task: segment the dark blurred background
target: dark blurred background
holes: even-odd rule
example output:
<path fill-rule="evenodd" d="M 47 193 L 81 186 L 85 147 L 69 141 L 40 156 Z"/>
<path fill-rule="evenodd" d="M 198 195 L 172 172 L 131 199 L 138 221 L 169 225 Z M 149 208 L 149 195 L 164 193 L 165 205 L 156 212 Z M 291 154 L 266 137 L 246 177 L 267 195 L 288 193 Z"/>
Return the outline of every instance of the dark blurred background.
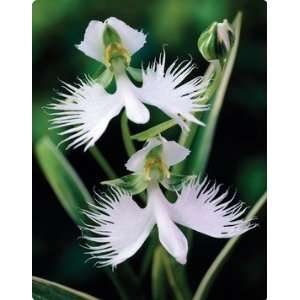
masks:
<path fill-rule="evenodd" d="M 51 101 L 60 86 L 58 79 L 73 83 L 78 75 L 91 74 L 98 68 L 97 63 L 73 47 L 82 40 L 85 29 L 90 20 L 95 19 L 104 20 L 111 16 L 117 17 L 134 27 L 148 33 L 147 44 L 134 58 L 134 64 L 139 67 L 142 62 L 147 63 L 159 54 L 163 45 L 167 45 L 166 49 L 168 62 L 173 61 L 176 57 L 187 58 L 191 55 L 198 66 L 195 75 L 202 74 L 208 66 L 197 50 L 197 37 L 212 21 L 221 21 L 225 18 L 231 20 L 240 9 L 244 14 L 239 51 L 218 124 L 215 140 L 207 170 L 209 177 L 237 189 L 239 198 L 251 207 L 266 188 L 266 2 L 262 0 L 221 1 L 217 0 L 170 0 L 148 1 L 128 0 L 124 1 L 68 0 L 36 0 L 33 5 L 33 144 L 45 134 L 49 134 L 57 144 L 58 138 L 54 132 L 48 132 L 48 119 L 41 107 Z M 80 233 L 60 205 L 40 169 L 34 156 L 33 161 L 33 275 L 56 281 L 105 299 L 119 299 L 114 287 L 103 271 L 93 267 L 92 263 L 85 263 L 84 250 L 77 239 Z M 259 218 L 259 227 L 244 236 L 218 278 L 210 294 L 209 299 L 234 299 L 255 300 L 266 299 L 266 217 L 264 211 Z M 203 274 L 226 241 L 195 234 L 193 247 L 189 253 L 189 261 L 187 268 L 191 288 L 195 290 Z M 118 116 L 111 123 L 108 130 L 97 144 L 120 175 L 126 174 L 123 164 L 127 158 L 121 142 Z M 105 177 L 89 153 L 85 153 L 81 150 L 68 151 L 66 155 L 90 191 Z M 151 117 L 151 126 L 167 118 L 155 110 Z M 177 128 L 166 133 L 167 138 L 175 138 L 179 132 Z M 133 260 L 135 266 L 139 266 L 144 247 Z M 150 278 L 144 282 L 144 289 L 150 293 Z M 137 128 L 131 123 L 132 132 L 137 132 Z"/>

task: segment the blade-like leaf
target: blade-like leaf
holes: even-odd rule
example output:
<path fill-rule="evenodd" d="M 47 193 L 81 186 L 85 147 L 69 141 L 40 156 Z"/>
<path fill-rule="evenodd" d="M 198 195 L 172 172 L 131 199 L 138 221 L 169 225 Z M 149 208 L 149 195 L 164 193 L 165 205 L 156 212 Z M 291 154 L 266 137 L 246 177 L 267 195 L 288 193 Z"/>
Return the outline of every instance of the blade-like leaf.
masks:
<path fill-rule="evenodd" d="M 35 151 L 38 161 L 43 172 L 55 193 L 64 208 L 76 224 L 81 224 L 84 219 L 81 209 L 88 209 L 88 203 L 94 203 L 89 193 L 74 169 L 63 155 L 52 142 L 48 137 L 43 137 L 36 145 Z"/>
<path fill-rule="evenodd" d="M 215 259 L 211 265 L 202 279 L 192 300 L 205 300 L 214 281 L 219 273 L 222 269 L 225 263 L 231 254 L 234 248 L 240 239 L 241 237 L 240 235 L 229 240 Z M 260 211 L 266 203 L 267 197 L 266 191 L 252 208 L 247 215 L 245 219 L 250 220 L 254 218 Z"/>
<path fill-rule="evenodd" d="M 158 135 L 162 132 L 176 125 L 176 124 L 175 120 L 171 119 L 171 120 L 166 121 L 139 133 L 131 136 L 131 139 L 136 140 L 142 142 L 147 140 Z"/>
<path fill-rule="evenodd" d="M 223 102 L 230 78 L 234 64 L 237 53 L 239 42 L 240 33 L 242 22 L 242 14 L 243 13 L 239 12 L 236 17 L 233 23 L 233 27 L 235 31 L 235 41 L 232 48 L 225 66 L 224 67 L 222 76 L 219 87 L 216 93 L 211 106 L 211 110 L 205 116 L 204 120 L 203 120 L 207 127 L 198 130 L 193 140 L 192 147 L 192 152 L 188 159 L 186 163 L 187 167 L 185 169 L 186 173 L 198 174 L 202 175 L 206 167 L 209 156 L 211 149 L 214 136 L 215 130 L 219 115 Z"/>
<path fill-rule="evenodd" d="M 33 276 L 32 281 L 32 296 L 34 300 L 90 300 L 99 300 L 99 299 L 87 294 L 73 289 L 57 283 Z"/>
<path fill-rule="evenodd" d="M 162 247 L 162 250 L 163 262 L 167 278 L 167 280 L 171 288 L 174 295 L 174 299 L 179 300 L 188 300 L 192 298 L 192 295 L 188 284 L 186 272 L 185 267 L 176 262 Z"/>
<path fill-rule="evenodd" d="M 166 276 L 163 261 L 163 251 L 164 251 L 161 246 L 157 247 L 154 253 L 152 265 L 152 274 L 151 272 L 152 280 L 152 299 L 155 300 L 162 300 L 166 299 L 166 287 L 165 289 Z"/>

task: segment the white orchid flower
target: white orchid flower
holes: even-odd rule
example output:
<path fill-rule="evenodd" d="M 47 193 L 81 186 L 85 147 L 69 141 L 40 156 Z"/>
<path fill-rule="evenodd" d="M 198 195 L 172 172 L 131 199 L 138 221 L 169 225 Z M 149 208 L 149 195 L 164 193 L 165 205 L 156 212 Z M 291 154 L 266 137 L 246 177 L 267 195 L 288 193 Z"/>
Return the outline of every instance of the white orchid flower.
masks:
<path fill-rule="evenodd" d="M 145 208 L 138 206 L 129 193 L 124 190 L 116 188 L 107 194 L 97 194 L 97 204 L 91 204 L 91 211 L 85 211 L 86 216 L 94 223 L 83 228 L 83 235 L 87 242 L 88 253 L 96 260 L 96 265 L 103 267 L 110 265 L 114 267 L 121 263 L 135 254 L 147 238 L 155 225 L 157 226 L 159 239 L 164 248 L 181 264 L 185 264 L 187 260 L 188 246 L 187 239 L 176 224 L 182 225 L 209 236 L 217 238 L 230 238 L 241 234 L 257 226 L 250 221 L 240 219 L 246 209 L 241 202 L 230 206 L 233 199 L 226 200 L 229 191 L 220 194 L 220 185 L 212 184 L 206 179 L 201 182 L 197 178 L 186 183 L 179 194 L 175 203 L 170 203 L 166 198 L 160 188 L 158 181 L 150 177 L 147 189 L 147 204 Z M 179 162 L 188 155 L 188 150 L 174 142 L 164 140 L 161 144 L 163 149 L 162 154 L 165 165 L 170 166 Z M 133 155 L 126 165 L 129 170 L 138 172 L 148 164 L 144 160 L 158 141 L 154 140 L 144 148 Z"/>
<path fill-rule="evenodd" d="M 105 131 L 111 119 L 120 113 L 124 106 L 128 119 L 135 123 L 142 124 L 148 122 L 150 117 L 149 110 L 144 104 L 156 106 L 172 118 L 174 118 L 181 127 L 187 129 L 186 121 L 191 121 L 203 125 L 192 113 L 199 111 L 207 110 L 208 106 L 198 102 L 197 97 L 203 94 L 207 87 L 208 81 L 198 77 L 187 82 L 182 83 L 195 67 L 189 62 L 173 63 L 165 71 L 165 52 L 161 55 L 159 61 L 149 65 L 147 69 L 142 71 L 143 83 L 142 87 L 135 86 L 128 77 L 126 69 L 130 61 L 130 57 L 145 45 L 146 38 L 145 34 L 132 28 L 123 22 L 115 18 L 109 18 L 105 22 L 97 21 L 91 21 L 86 30 L 83 41 L 76 47 L 92 58 L 107 65 L 114 73 L 117 88 L 115 94 L 109 94 L 98 81 L 87 77 L 74 85 L 64 83 L 63 87 L 68 93 L 58 93 L 62 98 L 48 106 L 54 118 L 51 120 L 52 128 L 60 128 L 65 129 L 59 134 L 67 137 L 61 142 L 70 142 L 67 148 L 76 148 L 85 144 L 84 151 L 93 146 Z M 111 44 L 105 43 L 104 34 L 107 25 L 115 36 Z"/>
<path fill-rule="evenodd" d="M 166 56 L 164 50 L 158 61 L 148 65 L 147 70 L 143 70 L 143 85 L 141 89 L 139 89 L 139 94 L 143 102 L 157 107 L 160 109 L 171 118 L 176 120 L 183 130 L 184 129 L 188 130 L 187 121 L 195 123 L 199 125 L 205 126 L 205 124 L 196 118 L 193 114 L 200 111 L 205 111 L 209 109 L 209 105 L 201 104 L 199 100 L 199 96 L 203 95 L 207 88 L 210 81 L 207 77 L 204 81 L 201 76 L 195 78 L 183 84 L 182 83 L 195 68 L 191 61 L 182 61 L 180 64 L 175 61 L 166 69 Z"/>

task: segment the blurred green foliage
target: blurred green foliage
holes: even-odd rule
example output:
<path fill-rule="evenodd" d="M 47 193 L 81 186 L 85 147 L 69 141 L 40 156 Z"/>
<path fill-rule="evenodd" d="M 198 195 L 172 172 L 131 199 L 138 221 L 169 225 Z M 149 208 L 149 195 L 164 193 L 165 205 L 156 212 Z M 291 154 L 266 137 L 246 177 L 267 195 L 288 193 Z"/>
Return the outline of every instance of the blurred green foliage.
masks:
<path fill-rule="evenodd" d="M 132 59 L 135 66 L 145 65 L 160 53 L 162 47 L 166 46 L 168 63 L 177 58 L 186 59 L 191 55 L 198 68 L 193 75 L 203 74 L 208 64 L 201 57 L 197 48 L 197 40 L 201 32 L 213 21 L 221 21 L 225 18 L 231 20 L 238 10 L 242 10 L 244 15 L 239 51 L 216 131 L 216 135 L 207 171 L 209 176 L 237 189 L 239 198 L 252 206 L 266 186 L 266 3 L 261 0 L 223 0 L 153 0 L 149 1 L 127 0 L 112 0 L 108 1 L 90 0 L 36 0 L 33 4 L 32 32 L 33 36 L 33 144 L 49 130 L 48 117 L 41 107 L 49 103 L 61 86 L 60 80 L 73 83 L 79 75 L 93 74 L 100 65 L 79 51 L 73 46 L 81 41 L 88 22 L 93 19 L 103 20 L 114 15 L 136 28 L 142 29 L 148 34 L 147 45 Z M 85 264 L 84 251 L 76 239 L 79 233 L 61 207 L 34 159 L 33 164 L 33 271 L 35 275 L 64 283 L 77 289 L 86 291 L 101 298 L 116 299 L 117 295 L 112 284 L 102 271 L 95 269 L 92 264 Z M 261 217 L 259 230 L 255 230 L 239 245 L 240 251 L 235 255 L 216 284 L 218 288 L 212 292 L 211 299 L 265 299 L 266 260 L 265 255 L 265 219 Z M 187 265 L 191 288 L 195 289 L 201 277 L 225 241 L 209 239 L 201 235 L 196 236 L 189 260 L 197 263 Z M 125 150 L 115 142 L 121 140 L 120 117 L 116 117 L 112 122 L 108 130 L 97 144 L 111 162 L 119 175 L 126 175 L 124 164 L 127 158 Z M 80 150 L 67 152 L 68 158 L 91 192 L 98 182 L 107 179 L 89 155 Z M 168 119 L 161 113 L 152 108 L 151 121 L 144 129 Z M 141 265 L 142 249 L 131 261 L 135 269 Z M 166 133 L 169 139 L 178 136 L 179 128 L 173 128 Z M 151 293 L 150 279 L 148 274 L 142 288 Z M 59 138 L 54 131 L 50 131 L 51 139 L 58 144 Z M 129 123 L 132 134 L 141 131 L 134 124 Z M 232 280 L 237 288 L 232 289 Z"/>

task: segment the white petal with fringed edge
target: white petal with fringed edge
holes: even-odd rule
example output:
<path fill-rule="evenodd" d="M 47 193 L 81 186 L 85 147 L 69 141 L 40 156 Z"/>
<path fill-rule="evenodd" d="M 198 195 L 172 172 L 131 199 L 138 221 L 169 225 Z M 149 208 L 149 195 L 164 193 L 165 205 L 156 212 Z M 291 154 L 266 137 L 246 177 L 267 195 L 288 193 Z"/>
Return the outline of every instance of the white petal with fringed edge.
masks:
<path fill-rule="evenodd" d="M 143 47 L 146 41 L 146 35 L 142 32 L 134 29 L 122 21 L 114 17 L 111 17 L 103 22 L 94 20 L 89 23 L 86 29 L 83 41 L 79 44 L 75 46 L 88 56 L 100 62 L 104 62 L 104 50 L 103 35 L 105 24 L 107 24 L 113 27 L 119 35 L 121 39 L 123 45 L 126 49 L 132 55 L 136 52 Z"/>
<path fill-rule="evenodd" d="M 106 129 L 111 119 L 120 113 L 121 109 L 125 107 L 127 116 L 130 120 L 136 123 L 144 123 L 148 121 L 150 116 L 147 108 L 136 97 L 134 93 L 136 89 L 126 76 L 118 79 L 118 90 L 113 94 L 107 93 L 103 87 L 87 76 L 85 81 L 79 79 L 79 83 L 74 85 L 64 83 L 63 87 L 67 93 L 57 93 L 63 99 L 56 99 L 56 102 L 46 106 L 50 113 L 54 118 L 50 121 L 53 126 L 50 128 L 65 128 L 67 129 L 59 134 L 69 136 L 60 143 L 70 142 L 66 149 L 75 148 L 85 144 L 84 152 L 96 142 L 99 139 Z"/>
<path fill-rule="evenodd" d="M 146 157 L 149 152 L 154 148 L 162 144 L 162 153 L 164 161 L 168 167 L 176 164 L 184 160 L 189 154 L 190 150 L 173 141 L 168 141 L 162 137 L 156 137 L 149 140 L 144 147 L 136 152 L 130 157 L 125 166 L 128 170 L 134 172 L 138 172 L 142 170 L 144 166 Z"/>
<path fill-rule="evenodd" d="M 201 183 L 196 179 L 185 186 L 175 203 L 171 203 L 165 198 L 157 182 L 150 182 L 147 191 L 147 206 L 141 209 L 128 193 L 118 190 L 114 190 L 108 195 L 98 195 L 98 205 L 91 205 L 91 211 L 85 211 L 85 215 L 92 221 L 94 225 L 86 225 L 82 230 L 91 258 L 96 259 L 99 266 L 111 265 L 114 267 L 136 253 L 148 236 L 156 223 L 158 229 L 159 240 L 166 250 L 181 264 L 186 264 L 188 244 L 184 235 L 175 223 L 180 224 L 207 235 L 218 238 L 229 238 L 242 234 L 256 226 L 251 219 L 247 221 L 239 218 L 244 214 L 245 210 L 240 203 L 229 206 L 232 200 L 224 201 L 228 194 L 227 192 L 217 196 L 220 186 L 213 185 L 209 187 L 209 183 L 206 179 Z"/>
<path fill-rule="evenodd" d="M 241 234 L 257 226 L 250 220 L 244 220 L 240 218 L 246 210 L 242 203 L 238 203 L 231 206 L 230 205 L 234 197 L 228 201 L 223 201 L 228 195 L 228 191 L 218 195 L 221 185 L 210 185 L 209 181 L 205 178 L 200 184 L 199 179 L 195 179 L 184 186 L 177 200 L 174 204 L 169 203 L 169 209 L 172 219 L 177 223 L 190 228 L 201 233 L 217 238 L 230 238 Z"/>
<path fill-rule="evenodd" d="M 94 82 L 92 79 L 86 78 L 86 81 L 80 80 L 79 84 L 75 85 L 64 83 L 64 88 L 68 93 L 57 93 L 64 99 L 56 99 L 56 103 L 48 105 L 49 114 L 55 117 L 51 120 L 52 128 L 62 128 L 67 129 L 60 133 L 60 135 L 67 135 L 69 136 L 60 143 L 70 142 L 66 148 L 76 148 L 82 145 L 85 145 L 84 151 L 95 144 L 107 127 L 111 119 L 120 113 L 121 110 L 124 105 L 121 98 L 116 94 L 108 94 L 100 84 Z"/>
<path fill-rule="evenodd" d="M 109 195 L 97 195 L 97 205 L 90 204 L 92 210 L 83 212 L 95 225 L 87 225 L 82 228 L 83 236 L 87 243 L 86 247 L 92 259 L 96 259 L 96 265 L 102 267 L 110 265 L 114 267 L 134 255 L 144 242 L 153 228 L 154 224 L 153 216 L 151 210 L 147 207 L 143 209 L 138 206 L 133 200 L 130 195 L 121 191 L 115 190 Z"/>
<path fill-rule="evenodd" d="M 202 95 L 207 88 L 209 80 L 204 80 L 200 77 L 197 77 L 189 81 L 182 83 L 191 72 L 195 68 L 190 61 L 177 64 L 177 61 L 173 62 L 165 71 L 166 56 L 164 51 L 158 61 L 151 64 L 143 71 L 143 85 L 138 91 L 142 101 L 146 103 L 157 107 L 172 118 L 184 129 L 189 129 L 185 121 L 189 121 L 204 126 L 204 123 L 198 120 L 193 114 L 195 112 L 208 110 L 208 106 L 204 104 L 199 103 L 199 96 Z"/>

